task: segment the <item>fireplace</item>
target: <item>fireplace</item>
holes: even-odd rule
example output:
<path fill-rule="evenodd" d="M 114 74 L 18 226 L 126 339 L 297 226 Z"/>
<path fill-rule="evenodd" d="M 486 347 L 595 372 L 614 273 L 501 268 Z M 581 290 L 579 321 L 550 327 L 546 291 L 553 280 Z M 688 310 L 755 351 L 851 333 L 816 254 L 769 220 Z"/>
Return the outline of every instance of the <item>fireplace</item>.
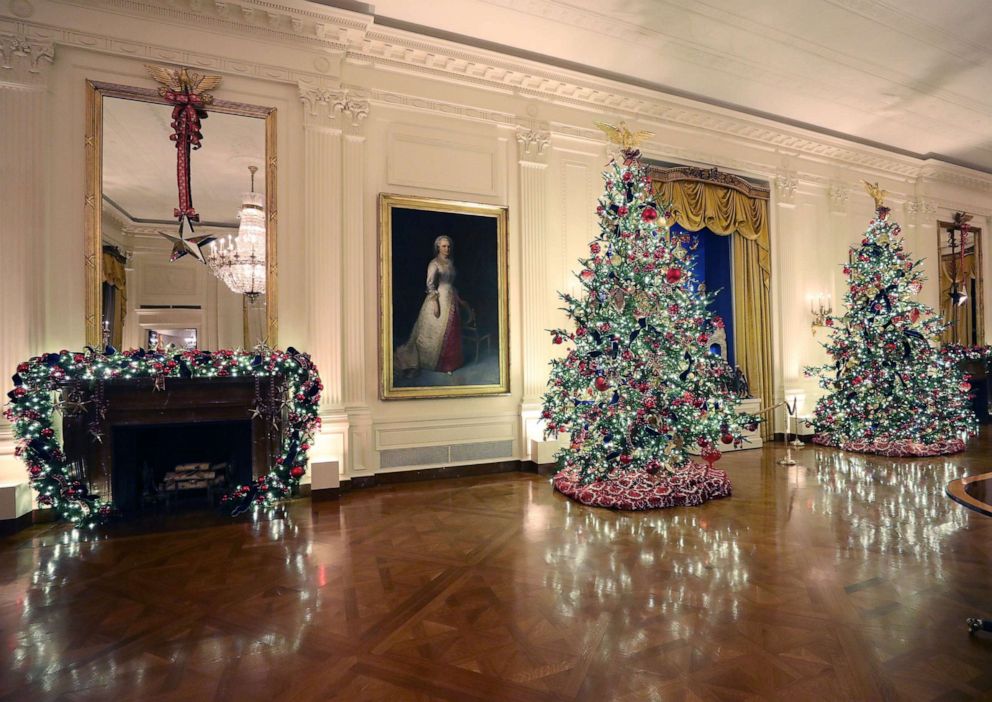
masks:
<path fill-rule="evenodd" d="M 217 498 L 239 484 L 244 484 L 252 480 L 251 421 L 247 420 L 188 424 L 121 425 L 112 429 L 112 463 L 111 486 L 115 504 L 125 517 L 150 506 L 213 506 Z"/>
<path fill-rule="evenodd" d="M 244 484 L 268 472 L 280 444 L 280 428 L 252 414 L 258 394 L 268 392 L 268 378 L 257 387 L 253 379 L 235 378 L 185 380 L 169 379 L 162 390 L 156 390 L 150 380 L 106 381 L 102 392 L 104 411 L 92 404 L 83 412 L 63 420 L 64 449 L 69 460 L 80 467 L 81 476 L 91 492 L 113 502 L 125 517 L 135 515 L 150 506 L 189 504 L 205 505 L 237 484 Z"/>

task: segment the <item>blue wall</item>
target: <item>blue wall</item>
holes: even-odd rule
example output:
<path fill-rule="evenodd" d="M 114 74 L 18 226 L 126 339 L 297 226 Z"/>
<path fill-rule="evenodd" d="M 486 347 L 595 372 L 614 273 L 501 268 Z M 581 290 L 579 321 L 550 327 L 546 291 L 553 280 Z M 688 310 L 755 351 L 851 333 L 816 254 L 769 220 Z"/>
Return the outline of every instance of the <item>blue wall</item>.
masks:
<path fill-rule="evenodd" d="M 694 238 L 697 243 L 692 268 L 693 276 L 697 282 L 705 282 L 707 291 L 716 297 L 707 308 L 714 314 L 720 315 L 724 319 L 727 338 L 728 361 L 731 366 L 735 366 L 735 352 L 733 320 L 733 301 L 731 236 L 723 236 L 715 234 L 706 228 L 691 233 L 676 224 L 672 228 L 673 233 L 687 233 Z"/>

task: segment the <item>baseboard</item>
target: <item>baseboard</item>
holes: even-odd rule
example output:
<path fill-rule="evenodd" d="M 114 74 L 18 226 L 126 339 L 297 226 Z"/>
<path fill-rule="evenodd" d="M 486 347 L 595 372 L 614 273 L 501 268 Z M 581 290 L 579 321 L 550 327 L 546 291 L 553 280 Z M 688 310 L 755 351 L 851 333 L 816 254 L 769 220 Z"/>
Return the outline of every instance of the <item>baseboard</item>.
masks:
<path fill-rule="evenodd" d="M 331 487 L 333 488 L 317 489 L 311 489 L 309 495 L 312 502 L 319 502 L 336 500 L 340 498 L 341 488 L 339 487 Z"/>
<path fill-rule="evenodd" d="M 785 432 L 775 432 L 772 437 L 772 441 L 785 443 Z M 798 439 L 805 444 L 812 443 L 813 435 L 809 435 L 805 436 L 799 436 Z M 795 440 L 797 438 L 795 434 L 789 433 L 789 441 Z"/>
<path fill-rule="evenodd" d="M 33 518 L 34 512 L 28 512 L 16 518 L 0 520 L 0 537 L 12 535 L 32 525 L 34 522 Z"/>
<path fill-rule="evenodd" d="M 512 472 L 539 472 L 540 467 L 530 461 L 509 460 L 497 462 L 473 464 L 381 473 L 369 476 L 354 476 L 349 479 L 342 479 L 338 494 L 372 487 L 442 479 L 472 477 Z M 336 489 L 312 491 L 311 498 L 319 500 L 326 499 L 336 499 L 332 495 Z M 317 493 L 322 494 L 314 498 Z"/>

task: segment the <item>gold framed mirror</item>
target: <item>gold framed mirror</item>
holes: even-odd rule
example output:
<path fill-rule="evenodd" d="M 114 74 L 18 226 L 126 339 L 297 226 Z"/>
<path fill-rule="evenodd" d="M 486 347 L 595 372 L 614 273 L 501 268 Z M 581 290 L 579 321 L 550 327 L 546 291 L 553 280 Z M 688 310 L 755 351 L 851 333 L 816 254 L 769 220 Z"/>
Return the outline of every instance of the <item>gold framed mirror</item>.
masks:
<path fill-rule="evenodd" d="M 954 222 L 939 221 L 937 226 L 940 296 L 940 314 L 949 325 L 942 334 L 940 342 L 970 346 L 984 344 L 984 323 L 981 228 L 968 226 L 965 237 L 962 237 L 961 226 Z"/>
<path fill-rule="evenodd" d="M 177 202 L 176 149 L 170 135 L 173 106 L 154 89 L 87 81 L 85 216 L 84 223 L 86 344 L 98 346 L 106 339 L 117 348 L 154 346 L 167 343 L 211 349 L 277 344 L 277 191 L 276 108 L 214 99 L 208 106 L 202 129 L 204 143 L 190 157 L 192 200 L 200 217 L 195 233 L 217 237 L 202 247 L 205 263 L 189 255 L 170 261 L 172 245 L 164 234 L 175 236 L 179 227 L 173 211 Z M 223 255 L 238 251 L 239 238 L 245 235 L 246 213 L 255 214 L 256 224 L 264 222 L 264 281 L 256 287 L 246 288 L 224 274 Z M 264 201 L 264 217 L 256 212 Z"/>

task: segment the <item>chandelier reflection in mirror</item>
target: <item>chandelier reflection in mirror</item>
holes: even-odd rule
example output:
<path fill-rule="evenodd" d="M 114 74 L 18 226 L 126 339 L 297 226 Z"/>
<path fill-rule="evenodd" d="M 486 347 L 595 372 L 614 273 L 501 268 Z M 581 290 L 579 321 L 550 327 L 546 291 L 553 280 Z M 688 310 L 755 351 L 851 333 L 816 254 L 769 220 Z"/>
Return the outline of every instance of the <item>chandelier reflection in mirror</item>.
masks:
<path fill-rule="evenodd" d="M 256 193 L 253 188 L 257 166 L 248 166 L 251 176 L 251 192 L 246 193 L 239 214 L 240 226 L 236 235 L 220 239 L 213 243 L 207 258 L 207 263 L 215 275 L 233 292 L 244 295 L 251 301 L 264 294 L 266 285 L 266 226 L 264 206 L 264 193 Z"/>

